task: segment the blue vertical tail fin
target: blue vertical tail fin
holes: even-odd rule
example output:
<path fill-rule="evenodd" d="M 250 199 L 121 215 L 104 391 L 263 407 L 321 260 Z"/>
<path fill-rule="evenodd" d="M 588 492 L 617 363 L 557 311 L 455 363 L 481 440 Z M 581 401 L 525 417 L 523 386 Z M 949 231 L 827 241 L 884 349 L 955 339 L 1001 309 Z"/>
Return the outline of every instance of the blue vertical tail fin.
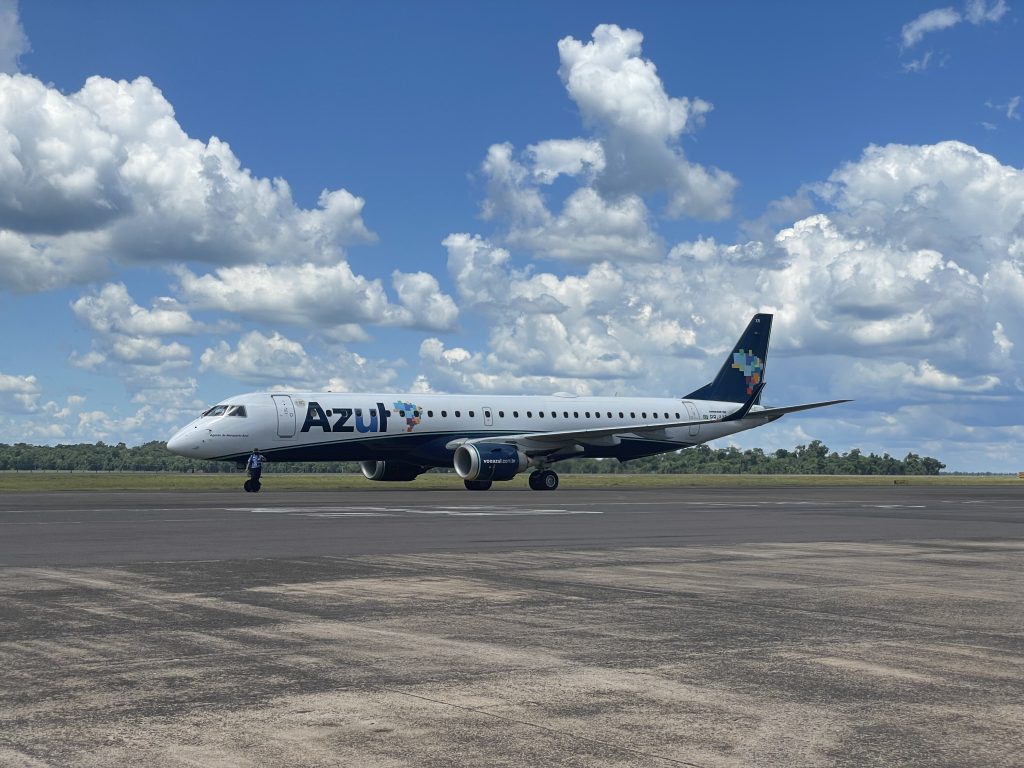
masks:
<path fill-rule="evenodd" d="M 744 403 L 754 394 L 756 389 L 764 380 L 770 334 L 773 315 L 760 313 L 754 315 L 740 338 L 733 347 L 714 380 L 710 383 L 686 395 L 684 399 L 692 399 Z M 757 404 L 761 398 L 759 390 L 752 404 Z"/>

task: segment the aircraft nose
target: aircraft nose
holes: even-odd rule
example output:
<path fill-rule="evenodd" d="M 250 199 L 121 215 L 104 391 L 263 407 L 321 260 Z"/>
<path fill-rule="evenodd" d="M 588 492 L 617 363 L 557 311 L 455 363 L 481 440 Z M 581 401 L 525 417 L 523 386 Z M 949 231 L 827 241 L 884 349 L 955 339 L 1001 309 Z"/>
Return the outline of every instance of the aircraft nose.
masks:
<path fill-rule="evenodd" d="M 189 426 L 181 430 L 171 437 L 166 444 L 169 451 L 179 455 L 187 456 L 194 452 L 199 446 L 201 442 L 198 432 L 194 427 Z"/>

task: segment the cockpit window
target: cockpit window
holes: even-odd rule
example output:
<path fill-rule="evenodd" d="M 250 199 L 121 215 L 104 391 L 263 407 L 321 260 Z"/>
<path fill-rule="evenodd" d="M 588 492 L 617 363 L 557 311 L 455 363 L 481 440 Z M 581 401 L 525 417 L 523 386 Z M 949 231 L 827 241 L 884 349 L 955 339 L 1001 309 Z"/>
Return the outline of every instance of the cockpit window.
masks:
<path fill-rule="evenodd" d="M 240 406 L 229 406 L 226 416 L 230 416 L 246 418 L 247 414 L 244 406 L 238 405 Z"/>
<path fill-rule="evenodd" d="M 207 417 L 219 416 L 224 415 L 227 410 L 229 406 L 225 405 L 216 405 L 208 410 L 201 415 Z"/>

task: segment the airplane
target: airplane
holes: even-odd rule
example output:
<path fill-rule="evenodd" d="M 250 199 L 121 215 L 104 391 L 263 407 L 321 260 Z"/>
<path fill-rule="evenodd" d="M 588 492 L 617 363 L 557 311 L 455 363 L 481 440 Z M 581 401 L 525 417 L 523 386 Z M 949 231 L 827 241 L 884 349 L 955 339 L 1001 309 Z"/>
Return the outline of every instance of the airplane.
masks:
<path fill-rule="evenodd" d="M 551 466 L 558 461 L 578 457 L 616 458 L 622 461 L 686 448 L 773 422 L 786 414 L 848 402 L 844 399 L 770 408 L 760 405 L 773 314 L 755 313 L 713 380 L 682 398 L 584 397 L 562 392 L 547 396 L 512 396 L 453 394 L 404 394 L 313 392 L 254 392 L 227 398 L 176 433 L 167 443 L 168 450 L 185 457 L 243 462 L 255 447 L 271 462 L 359 461 L 363 476 L 372 481 L 410 481 L 433 467 L 454 468 L 468 490 L 481 491 L 528 470 L 531 490 L 556 490 L 560 479 Z"/>

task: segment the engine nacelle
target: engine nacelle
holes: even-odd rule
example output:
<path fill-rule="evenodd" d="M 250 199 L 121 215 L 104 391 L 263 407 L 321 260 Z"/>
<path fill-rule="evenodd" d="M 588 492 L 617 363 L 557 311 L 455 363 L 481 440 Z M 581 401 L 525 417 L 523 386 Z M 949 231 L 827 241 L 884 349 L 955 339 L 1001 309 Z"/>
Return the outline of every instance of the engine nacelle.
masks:
<path fill-rule="evenodd" d="M 390 460 L 384 461 L 365 460 L 360 462 L 361 471 L 366 479 L 376 481 L 411 481 L 424 472 L 426 468 L 418 465 Z"/>
<path fill-rule="evenodd" d="M 461 478 L 472 481 L 509 480 L 528 466 L 530 462 L 529 458 L 514 445 L 506 444 L 478 443 L 459 446 L 454 453 L 454 468 Z"/>

